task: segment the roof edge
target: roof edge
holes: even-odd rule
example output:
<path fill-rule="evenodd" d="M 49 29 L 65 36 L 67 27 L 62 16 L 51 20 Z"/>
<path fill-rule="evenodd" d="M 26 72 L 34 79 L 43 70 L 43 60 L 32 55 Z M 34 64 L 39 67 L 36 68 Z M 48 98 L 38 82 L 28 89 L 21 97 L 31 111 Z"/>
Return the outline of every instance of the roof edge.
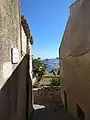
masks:
<path fill-rule="evenodd" d="M 30 29 L 28 24 L 27 21 L 23 15 L 21 15 L 21 24 L 27 37 L 27 38 L 31 44 L 32 46 L 33 42 L 33 38 L 30 33 Z"/>

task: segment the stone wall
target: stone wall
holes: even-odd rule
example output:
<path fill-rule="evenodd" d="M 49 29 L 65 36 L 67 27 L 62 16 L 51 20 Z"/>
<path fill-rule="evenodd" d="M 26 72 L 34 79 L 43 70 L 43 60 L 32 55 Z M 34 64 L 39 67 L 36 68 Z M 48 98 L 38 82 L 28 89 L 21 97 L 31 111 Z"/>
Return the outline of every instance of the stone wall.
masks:
<path fill-rule="evenodd" d="M 20 26 L 21 22 L 20 17 L 20 8 L 19 10 L 20 5 L 19 0 L 0 0 L 0 120 L 24 120 L 28 119 L 25 117 L 28 117 L 32 111 L 32 84 L 31 79 L 29 73 L 29 61 L 27 57 L 28 56 L 22 56 L 22 59 L 21 56 L 21 50 L 22 46 L 21 45 L 21 41 L 20 36 L 21 38 L 20 30 L 21 30 Z M 17 64 L 13 64 L 12 61 L 12 56 L 11 52 L 12 48 L 17 48 L 18 50 L 19 56 L 19 60 Z"/>
<path fill-rule="evenodd" d="M 57 87 L 48 86 L 44 87 L 38 88 L 33 89 L 33 98 L 34 102 L 33 100 L 34 104 L 55 104 L 53 103 L 57 104 L 61 104 L 60 105 L 62 104 L 60 93 L 60 87 Z"/>
<path fill-rule="evenodd" d="M 29 73 L 28 68 L 28 60 L 26 55 L 19 65 L 15 70 L 11 76 L 4 85 L 2 89 L 0 91 L 0 120 L 26 120 L 27 118 L 31 113 L 33 109 L 32 106 L 32 83 L 28 73 Z"/>
<path fill-rule="evenodd" d="M 19 58 L 21 55 L 20 47 L 21 49 L 20 42 L 20 20 L 19 5 L 19 0 L 0 0 L 0 89 L 4 84 L 5 82 L 9 77 L 12 73 L 14 69 L 17 65 L 18 64 L 12 64 L 11 59 L 11 48 L 17 48 L 19 51 Z"/>
<path fill-rule="evenodd" d="M 28 45 L 29 55 L 30 55 L 29 59 L 29 63 L 30 69 L 29 69 L 31 80 L 32 78 L 32 46 L 29 40 L 27 40 L 27 37 L 24 30 L 23 25 L 21 25 L 21 49 L 22 53 L 21 51 L 22 55 L 22 56 L 26 54 L 27 52 L 27 43 Z"/>
<path fill-rule="evenodd" d="M 69 18 L 65 31 L 62 42 L 60 47 L 60 51 L 61 69 L 60 77 L 61 93 L 62 100 L 65 105 L 65 100 L 64 91 L 66 91 L 67 95 L 67 110 L 77 116 L 77 104 L 78 104 L 84 113 L 85 115 L 86 120 L 90 120 L 90 97 L 89 93 L 90 89 L 90 0 L 83 0 L 83 1 L 80 7 L 75 14 L 72 14 Z"/>

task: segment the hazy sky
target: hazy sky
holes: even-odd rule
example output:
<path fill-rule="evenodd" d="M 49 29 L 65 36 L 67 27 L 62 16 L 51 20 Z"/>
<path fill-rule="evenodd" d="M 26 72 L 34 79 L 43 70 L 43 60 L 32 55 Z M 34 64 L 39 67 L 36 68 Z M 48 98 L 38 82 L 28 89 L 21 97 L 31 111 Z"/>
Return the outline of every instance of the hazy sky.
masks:
<path fill-rule="evenodd" d="M 34 46 L 33 44 L 32 49 L 34 57 L 41 57 L 42 59 L 47 58 L 54 58 L 58 56 L 59 56 L 59 48 L 65 28 L 66 24 L 69 14 L 69 6 L 76 0 L 21 0 L 21 14 L 24 15 L 27 20 L 28 24 L 29 24 L 30 30 L 34 40 Z"/>

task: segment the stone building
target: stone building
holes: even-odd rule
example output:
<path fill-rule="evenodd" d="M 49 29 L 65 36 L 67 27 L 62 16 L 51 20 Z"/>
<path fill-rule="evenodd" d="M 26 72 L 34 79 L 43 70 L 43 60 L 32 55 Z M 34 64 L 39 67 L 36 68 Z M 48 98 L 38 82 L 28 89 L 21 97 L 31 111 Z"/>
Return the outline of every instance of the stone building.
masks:
<path fill-rule="evenodd" d="M 12 64 L 11 59 L 11 49 L 13 48 L 17 48 L 19 52 L 19 60 L 21 55 L 20 53 L 21 49 L 20 51 L 20 22 L 19 7 L 19 2 L 18 0 L 14 0 L 10 1 L 9 2 L 5 0 L 1 0 L 0 3 L 0 87 L 4 86 L 3 85 L 9 77 L 17 65 L 16 64 Z"/>
<path fill-rule="evenodd" d="M 31 62 L 29 59 L 31 56 L 31 45 L 33 42 L 32 37 L 30 33 L 29 27 L 25 18 L 20 16 L 20 5 L 19 0 L 1 0 L 0 3 L 0 120 L 26 120 L 26 118 L 28 118 L 32 111 L 33 110 L 32 105 L 32 86 L 31 75 L 32 67 Z"/>
<path fill-rule="evenodd" d="M 21 43 L 20 41 L 21 47 L 21 56 L 25 56 L 23 55 L 27 54 L 28 51 L 29 54 L 29 69 L 31 80 L 32 78 L 32 49 L 33 41 L 33 37 L 31 36 L 29 27 L 27 22 L 25 18 L 23 17 L 25 16 L 21 16 L 21 31 L 20 29 L 21 33 Z"/>
<path fill-rule="evenodd" d="M 90 97 L 89 93 L 90 89 L 90 0 L 76 0 L 70 7 L 70 14 L 63 37 L 60 47 L 59 52 L 60 50 L 60 59 L 61 63 L 60 64 L 61 70 L 60 74 L 61 80 L 61 94 L 64 105 L 67 111 L 71 112 L 81 120 L 90 120 Z"/>

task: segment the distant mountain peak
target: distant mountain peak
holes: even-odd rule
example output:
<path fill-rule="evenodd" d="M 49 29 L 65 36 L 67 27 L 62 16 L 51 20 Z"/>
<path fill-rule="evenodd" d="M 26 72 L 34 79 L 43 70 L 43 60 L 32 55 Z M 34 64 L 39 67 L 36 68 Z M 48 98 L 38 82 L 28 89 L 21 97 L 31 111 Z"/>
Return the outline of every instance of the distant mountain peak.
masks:
<path fill-rule="evenodd" d="M 59 67 L 59 58 L 57 56 L 56 58 L 52 58 L 48 59 L 48 58 L 43 60 L 43 61 L 47 66 L 47 71 L 53 70 L 54 69 L 58 69 Z"/>

